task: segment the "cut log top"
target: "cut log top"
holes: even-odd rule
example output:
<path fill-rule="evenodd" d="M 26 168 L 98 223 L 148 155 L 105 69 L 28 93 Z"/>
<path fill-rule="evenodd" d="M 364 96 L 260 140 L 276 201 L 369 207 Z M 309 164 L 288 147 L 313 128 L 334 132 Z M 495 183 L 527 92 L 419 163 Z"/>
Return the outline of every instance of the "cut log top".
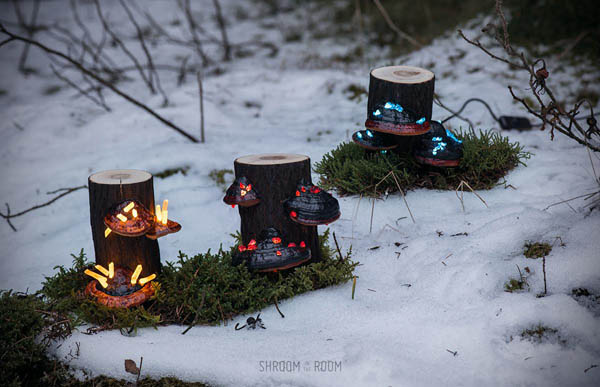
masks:
<path fill-rule="evenodd" d="M 236 159 L 235 163 L 241 164 L 254 165 L 278 165 L 290 163 L 302 162 L 306 160 L 309 160 L 308 156 L 296 154 L 283 154 L 271 153 L 269 154 L 260 154 L 244 156 Z"/>
<path fill-rule="evenodd" d="M 434 73 L 428 70 L 422 68 L 410 66 L 386 66 L 388 67 L 375 68 L 371 73 L 373 77 L 389 82 L 404 84 L 415 84 L 427 82 L 434 78 Z"/>
<path fill-rule="evenodd" d="M 152 179 L 152 175 L 148 172 L 140 170 L 123 169 L 125 170 L 112 170 L 104 171 L 93 174 L 88 178 L 91 183 L 112 185 L 127 184 L 134 184 L 144 182 Z"/>

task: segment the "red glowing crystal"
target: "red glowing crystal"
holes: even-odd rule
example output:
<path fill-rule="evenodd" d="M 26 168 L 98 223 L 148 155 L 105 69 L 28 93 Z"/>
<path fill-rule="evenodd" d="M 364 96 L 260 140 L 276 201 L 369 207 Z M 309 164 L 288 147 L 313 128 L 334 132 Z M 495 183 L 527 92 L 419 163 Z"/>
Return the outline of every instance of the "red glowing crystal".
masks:
<path fill-rule="evenodd" d="M 274 244 L 278 244 L 281 243 L 281 238 L 277 237 L 273 237 L 272 240 L 272 241 Z"/>
<path fill-rule="evenodd" d="M 300 246 L 301 248 L 305 248 L 306 246 L 305 242 L 303 240 L 301 243 L 300 241 Z"/>
<path fill-rule="evenodd" d="M 242 252 L 247 250 L 247 248 L 243 245 L 239 245 L 238 248 L 239 251 Z"/>
<path fill-rule="evenodd" d="M 295 211 L 291 211 L 290 214 L 290 216 L 295 218 L 296 216 L 297 218 L 297 213 Z"/>

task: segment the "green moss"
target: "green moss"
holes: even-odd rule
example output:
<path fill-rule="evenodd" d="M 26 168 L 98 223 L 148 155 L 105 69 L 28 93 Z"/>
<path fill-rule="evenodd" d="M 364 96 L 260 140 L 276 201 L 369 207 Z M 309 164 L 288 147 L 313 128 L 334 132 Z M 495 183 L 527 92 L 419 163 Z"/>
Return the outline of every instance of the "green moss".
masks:
<path fill-rule="evenodd" d="M 445 169 L 421 166 L 409 154 L 389 151 L 385 154 L 367 151 L 352 142 L 340 144 L 337 148 L 326 154 L 316 166 L 315 171 L 321 175 L 320 183 L 324 188 L 335 189 L 342 195 L 358 194 L 377 197 L 386 192 L 397 192 L 398 188 L 393 178 L 389 177 L 381 182 L 393 170 L 403 189 L 423 188 L 453 190 L 464 180 L 474 189 L 490 189 L 497 185 L 499 179 L 503 177 L 511 170 L 530 157 L 529 153 L 523 151 L 523 147 L 518 143 L 510 143 L 508 138 L 491 131 L 479 131 L 479 135 L 472 131 L 456 133 L 458 137 L 464 141 L 464 156 L 459 167 Z M 379 183 L 376 191 L 375 186 Z"/>
<path fill-rule="evenodd" d="M 46 346 L 41 342 L 37 342 L 36 338 L 45 326 L 42 314 L 36 311 L 43 309 L 43 303 L 39 298 L 32 295 L 14 294 L 10 292 L 1 292 L 0 297 L 0 361 L 2 369 L 0 373 L 0 385 L 24 385 L 31 384 L 32 380 L 42 377 L 47 360 L 45 354 Z"/>
<path fill-rule="evenodd" d="M 209 252 L 190 257 L 180 252 L 177 262 L 166 264 L 154 284 L 156 291 L 155 297 L 145 306 L 127 309 L 111 309 L 97 305 L 94 301 L 83 296 L 82 291 L 89 281 L 83 270 L 92 264 L 87 262 L 83 251 L 74 258 L 73 268 L 67 269 L 59 266 L 55 275 L 46 279 L 41 292 L 53 306 L 53 310 L 72 314 L 76 320 L 111 328 L 133 328 L 171 324 L 218 324 L 241 314 L 248 314 L 262 309 L 278 300 L 286 299 L 305 292 L 343 283 L 351 279 L 353 271 L 357 264 L 350 260 L 350 251 L 344 261 L 334 257 L 327 243 L 328 236 L 328 231 L 320 237 L 323 260 L 281 273 L 267 275 L 249 272 L 244 265 L 231 266 L 231 251 L 220 250 L 216 253 Z"/>
<path fill-rule="evenodd" d="M 72 375 L 67 365 L 47 355 L 47 345 L 52 341 L 69 333 L 69 324 L 62 326 L 56 322 L 69 319 L 65 316 L 58 314 L 53 309 L 53 304 L 45 302 L 40 296 L 15 293 L 8 291 L 0 293 L 0 362 L 2 369 L 0 373 L 0 386 L 122 386 L 127 385 L 127 381 L 101 376 L 81 381 Z M 148 378 L 141 378 L 137 386 L 206 386 L 201 383 L 189 383 L 169 377 L 156 380 Z M 75 352 L 70 354 L 76 358 L 79 354 Z M 145 371 L 142 367 L 142 377 Z"/>
<path fill-rule="evenodd" d="M 526 242 L 524 246 L 524 253 L 525 257 L 534 259 L 537 258 L 541 258 L 547 256 L 551 252 L 552 248 L 550 244 L 543 242 Z"/>
<path fill-rule="evenodd" d="M 225 178 L 227 174 L 233 175 L 233 170 L 229 169 L 212 169 L 209 174 L 209 178 L 215 182 L 217 186 L 221 187 L 225 192 L 226 188 L 227 183 L 226 178 Z"/>
<path fill-rule="evenodd" d="M 153 176 L 158 177 L 156 178 L 164 179 L 173 175 L 180 173 L 185 176 L 186 176 L 188 171 L 189 171 L 190 167 L 186 165 L 187 166 L 183 166 L 165 169 L 165 170 L 153 173 Z"/>
<path fill-rule="evenodd" d="M 364 98 L 368 97 L 368 93 L 365 87 L 358 84 L 350 84 L 344 89 L 344 93 L 347 95 L 349 100 L 359 102 Z"/>
<path fill-rule="evenodd" d="M 505 283 L 504 287 L 506 292 L 511 292 L 509 293 L 517 292 L 523 290 L 524 290 L 526 282 L 523 280 L 512 278 L 510 280 Z"/>
<path fill-rule="evenodd" d="M 556 338 L 558 342 L 563 345 L 566 344 L 566 340 L 562 339 L 559 334 L 558 330 L 544 325 L 540 324 L 531 327 L 523 330 L 520 335 L 522 339 L 527 340 L 538 343 L 549 340 L 552 338 Z"/>

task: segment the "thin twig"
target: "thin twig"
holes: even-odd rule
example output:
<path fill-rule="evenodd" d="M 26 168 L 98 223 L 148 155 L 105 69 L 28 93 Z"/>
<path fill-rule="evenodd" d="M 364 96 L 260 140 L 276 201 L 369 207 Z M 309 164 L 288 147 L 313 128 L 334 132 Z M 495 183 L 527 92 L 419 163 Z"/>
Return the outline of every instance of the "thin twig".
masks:
<path fill-rule="evenodd" d="M 109 82 L 92 72 L 70 56 L 46 46 L 40 42 L 16 35 L 9 31 L 0 24 L 0 32 L 17 40 L 25 42 L 37 47 L 50 54 L 64 59 L 76 67 L 80 71 L 86 75 L 107 87 L 115 93 L 128 101 L 144 110 L 151 115 L 172 129 L 176 131 L 190 140 L 195 143 L 199 142 L 196 138 L 188 133 L 157 113 L 152 109 L 141 102 L 125 93 Z"/>
<path fill-rule="evenodd" d="M 32 38 L 37 30 L 36 26 L 35 26 L 39 12 L 40 4 L 40 0 L 35 0 L 33 6 L 31 15 L 29 23 L 26 23 L 22 14 L 17 0 L 13 0 L 16 15 L 20 25 L 26 32 L 28 37 Z M 26 43 L 20 56 L 18 68 L 22 73 L 26 73 L 26 63 L 28 55 L 30 45 Z"/>
<path fill-rule="evenodd" d="M 372 204 L 370 220 L 370 229 L 369 233 L 373 232 L 372 231 L 372 227 L 373 221 L 374 210 L 375 198 L 372 198 Z"/>
<path fill-rule="evenodd" d="M 71 193 L 81 189 L 88 188 L 87 185 L 77 187 L 69 188 L 65 188 L 59 189 L 64 191 L 64 192 L 47 202 L 42 204 L 38 205 L 32 207 L 15 214 L 11 214 L 9 205 L 6 202 L 7 211 L 6 215 L 0 212 L 0 216 L 7 220 L 8 223 L 14 231 L 18 231 L 17 230 L 10 221 L 10 219 L 21 216 L 27 213 L 40 208 L 50 205 L 59 199 Z M 54 191 L 50 193 L 58 192 L 59 191 Z"/>
<path fill-rule="evenodd" d="M 201 143 L 205 143 L 205 137 L 204 118 L 203 89 L 203 85 L 201 71 L 197 71 L 197 79 L 199 94 L 199 99 L 200 121 L 200 135 L 201 133 L 200 141 Z"/>
<path fill-rule="evenodd" d="M 229 42 L 227 34 L 225 21 L 222 12 L 219 0 L 213 0 L 216 16 L 217 23 L 219 27 L 221 34 L 222 42 L 224 50 L 224 58 L 223 56 L 224 61 L 231 61 L 231 46 Z"/>
<path fill-rule="evenodd" d="M 277 296 L 274 296 L 274 302 L 276 309 L 279 313 L 282 318 L 285 318 L 285 316 L 280 310 L 278 304 Z"/>
<path fill-rule="evenodd" d="M 547 295 L 547 287 L 546 270 L 546 256 L 542 257 L 543 267 L 544 286 L 544 295 Z"/>
<path fill-rule="evenodd" d="M 343 257 L 337 240 L 335 232 L 333 232 L 333 237 L 336 247 L 339 257 L 340 261 L 343 261 Z"/>
<path fill-rule="evenodd" d="M 146 74 L 138 60 L 118 36 L 112 30 L 108 22 L 104 16 L 101 8 L 99 0 L 94 0 L 96 11 L 99 19 L 104 29 L 110 36 L 112 40 L 121 50 L 131 60 L 138 70 L 138 72 L 143 81 L 145 82 L 149 89 L 152 94 L 157 93 L 152 82 Z"/>
<path fill-rule="evenodd" d="M 60 74 L 56 68 L 50 63 L 50 67 L 56 77 L 61 80 L 74 89 L 81 95 L 90 100 L 108 112 L 111 111 L 110 107 L 106 104 L 101 94 L 100 95 L 101 99 L 94 96 L 89 93 L 89 91 L 81 89 L 77 84 L 72 81 L 67 77 Z"/>
<path fill-rule="evenodd" d="M 406 40 L 414 46 L 421 49 L 422 45 L 417 40 L 405 32 L 401 30 L 394 24 L 389 15 L 379 0 L 373 0 L 374 3 L 383 17 L 387 25 L 394 31 L 402 38 Z"/>
<path fill-rule="evenodd" d="M 206 291 L 203 291 L 202 295 L 201 302 L 197 310 L 193 321 L 182 333 L 182 335 L 185 335 L 191 328 L 197 324 L 199 318 L 200 312 L 202 309 L 204 304 Z"/>
<path fill-rule="evenodd" d="M 162 88 L 159 76 L 155 68 L 152 58 L 152 56 L 145 42 L 144 35 L 142 30 L 136 20 L 131 11 L 124 0 L 120 0 L 120 2 L 132 24 L 133 24 L 136 31 L 138 40 L 147 59 L 148 66 L 149 70 L 149 81 L 152 85 L 154 79 L 156 87 L 161 94 L 163 98 L 163 102 L 162 106 L 164 107 L 168 106 L 169 101 L 167 96 Z"/>

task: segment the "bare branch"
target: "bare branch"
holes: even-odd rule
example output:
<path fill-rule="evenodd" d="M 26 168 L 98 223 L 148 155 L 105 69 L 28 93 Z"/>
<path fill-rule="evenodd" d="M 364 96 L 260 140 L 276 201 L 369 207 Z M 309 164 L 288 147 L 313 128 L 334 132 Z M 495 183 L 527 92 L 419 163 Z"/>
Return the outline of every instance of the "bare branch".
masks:
<path fill-rule="evenodd" d="M 564 109 L 552 90 L 546 81 L 549 75 L 544 59 L 540 58 L 533 61 L 528 60 L 523 52 L 518 53 L 510 43 L 506 19 L 502 9 L 502 0 L 496 0 L 496 14 L 501 23 L 502 34 L 497 33 L 495 25 L 486 28 L 495 31 L 495 38 L 502 47 L 509 58 L 514 58 L 514 61 L 497 55 L 482 45 L 480 41 L 467 38 L 461 30 L 458 31 L 461 37 L 470 44 L 480 49 L 490 57 L 505 63 L 515 68 L 527 71 L 529 75 L 529 88 L 539 106 L 539 112 L 526 102 L 525 98 L 517 96 L 512 87 L 508 86 L 509 91 L 514 100 L 522 104 L 529 113 L 542 121 L 541 131 L 550 126 L 550 135 L 552 140 L 556 131 L 572 139 L 591 150 L 600 152 L 600 145 L 592 143 L 588 140 L 593 135 L 600 137 L 600 132 L 597 128 L 592 107 L 590 103 L 590 115 L 588 119 L 589 128 L 585 130 L 578 121 L 579 109 L 583 102 L 578 100 L 571 109 Z M 545 93 L 547 99 L 541 97 Z"/>
<path fill-rule="evenodd" d="M 0 33 L 2 33 L 17 40 L 25 42 L 37 47 L 50 54 L 61 58 L 69 62 L 84 74 L 95 80 L 111 90 L 115 93 L 128 101 L 144 110 L 166 125 L 184 136 L 195 143 L 199 142 L 196 138 L 188 133 L 157 113 L 152 109 L 141 102 L 125 93 L 108 81 L 102 78 L 82 65 L 82 64 L 69 56 L 63 53 L 46 46 L 40 42 L 20 36 L 16 35 L 5 29 L 3 25 L 0 24 Z"/>
<path fill-rule="evenodd" d="M 59 199 L 71 193 L 81 189 L 88 189 L 87 185 L 77 187 L 69 188 L 62 188 L 58 190 L 47 193 L 52 194 L 60 191 L 64 191 L 59 195 L 47 202 L 39 205 L 34 206 L 30 208 L 15 214 L 11 214 L 9 205 L 6 202 L 7 211 L 6 215 L 0 212 L 0 216 L 6 220 L 11 228 L 16 232 L 17 230 L 11 222 L 10 219 L 21 216 L 27 213 L 40 208 L 45 207 L 50 205 Z"/>
<path fill-rule="evenodd" d="M 378 9 L 388 26 L 402 38 L 406 40 L 414 46 L 418 48 L 422 48 L 422 44 L 420 43 L 414 38 L 408 34 L 401 30 L 394 24 L 389 15 L 379 0 L 372 0 Z"/>

